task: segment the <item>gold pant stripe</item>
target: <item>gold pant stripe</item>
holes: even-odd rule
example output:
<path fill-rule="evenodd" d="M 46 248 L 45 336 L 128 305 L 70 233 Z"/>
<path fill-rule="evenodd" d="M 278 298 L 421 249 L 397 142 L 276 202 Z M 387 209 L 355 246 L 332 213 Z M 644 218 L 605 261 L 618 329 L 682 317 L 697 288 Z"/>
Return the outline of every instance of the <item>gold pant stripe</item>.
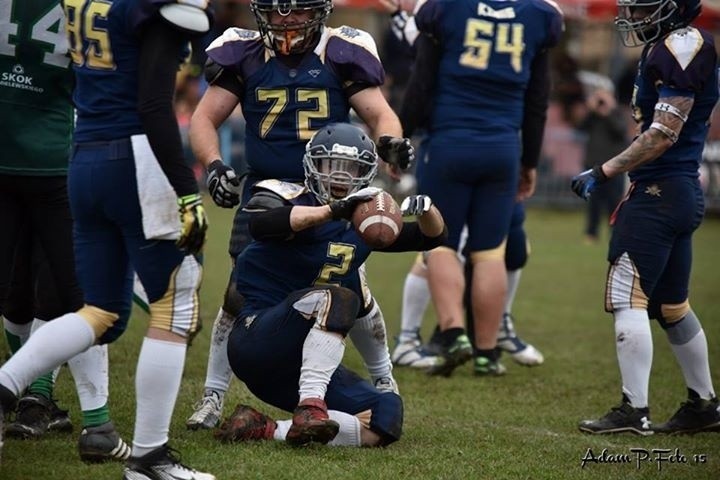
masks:
<path fill-rule="evenodd" d="M 100 338 L 107 330 L 111 328 L 114 322 L 118 320 L 119 316 L 118 314 L 106 311 L 97 307 L 85 304 L 77 313 L 79 315 L 93 328 L 96 338 Z"/>
<path fill-rule="evenodd" d="M 488 250 L 476 251 L 470 253 L 470 259 L 472 263 L 482 262 L 496 260 L 504 260 L 505 256 L 507 239 L 504 239 L 499 246 Z"/>
<path fill-rule="evenodd" d="M 682 319 L 687 315 L 690 310 L 690 306 L 688 298 L 685 301 L 679 304 L 665 304 L 661 305 L 661 313 L 664 320 L 668 323 L 674 323 Z"/>

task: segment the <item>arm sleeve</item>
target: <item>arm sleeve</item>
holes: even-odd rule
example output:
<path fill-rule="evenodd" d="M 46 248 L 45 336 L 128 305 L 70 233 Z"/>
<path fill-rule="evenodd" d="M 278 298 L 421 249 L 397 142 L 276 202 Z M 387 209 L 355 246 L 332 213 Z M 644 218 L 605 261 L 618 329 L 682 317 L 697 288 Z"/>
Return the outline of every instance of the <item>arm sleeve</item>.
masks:
<path fill-rule="evenodd" d="M 426 127 L 430 120 L 433 102 L 425 99 L 432 99 L 436 84 L 436 73 L 439 67 L 441 52 L 440 46 L 428 35 L 420 35 L 415 42 L 417 53 L 413 69 L 405 93 L 399 114 L 405 137 L 410 137 L 418 127 Z"/>
<path fill-rule="evenodd" d="M 283 240 L 291 238 L 294 233 L 291 227 L 290 220 L 290 215 L 293 205 L 289 205 L 280 197 L 272 192 L 265 190 L 258 190 L 251 198 L 243 209 L 246 212 L 250 213 L 249 222 L 249 232 L 254 239 L 261 240 Z"/>
<path fill-rule="evenodd" d="M 144 131 L 161 168 L 179 197 L 198 192 L 198 186 L 193 173 L 184 157 L 180 135 L 173 105 L 175 82 L 180 53 L 186 41 L 178 32 L 162 22 L 153 22 L 144 29 L 141 41 L 139 64 L 138 95 L 138 110 Z"/>
<path fill-rule="evenodd" d="M 423 234 L 416 222 L 405 222 L 401 231 L 397 239 L 390 245 L 384 248 L 375 251 L 388 252 L 423 251 L 430 250 L 442 245 L 447 241 L 448 235 L 447 225 L 445 226 L 442 233 L 436 237 L 429 237 Z"/>
<path fill-rule="evenodd" d="M 549 55 L 547 50 L 538 54 L 534 59 L 531 65 L 531 73 L 525 97 L 524 113 L 522 127 L 522 149 L 521 164 L 528 168 L 534 168 L 538 166 L 546 120 L 550 87 L 549 64 Z"/>

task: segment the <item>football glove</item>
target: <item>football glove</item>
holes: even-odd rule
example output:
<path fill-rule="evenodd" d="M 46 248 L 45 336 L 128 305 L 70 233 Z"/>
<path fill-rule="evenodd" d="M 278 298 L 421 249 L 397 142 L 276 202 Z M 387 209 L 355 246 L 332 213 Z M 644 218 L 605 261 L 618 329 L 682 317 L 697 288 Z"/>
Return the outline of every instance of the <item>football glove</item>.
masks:
<path fill-rule="evenodd" d="M 584 200 L 588 199 L 597 186 L 607 181 L 608 178 L 603 171 L 600 165 L 595 165 L 594 167 L 580 173 L 572 178 L 571 183 L 571 188 L 574 193 Z"/>
<path fill-rule="evenodd" d="M 205 240 L 208 223 L 206 213 L 203 206 L 200 194 L 196 193 L 180 197 L 178 201 L 181 225 L 181 231 L 180 236 L 176 243 L 178 248 L 190 254 L 197 254 L 202 250 Z"/>
<path fill-rule="evenodd" d="M 401 213 L 403 217 L 410 216 L 421 216 L 429 211 L 433 204 L 431 198 L 426 195 L 412 195 L 405 198 L 402 202 L 400 207 Z"/>
<path fill-rule="evenodd" d="M 398 167 L 403 170 L 409 169 L 415 157 L 414 153 L 414 149 L 409 139 L 394 137 L 387 135 L 379 137 L 377 144 L 378 155 L 385 161 L 390 164 Z"/>
<path fill-rule="evenodd" d="M 232 167 L 226 165 L 219 159 L 214 161 L 209 165 L 207 170 L 208 174 L 206 183 L 211 196 L 215 204 L 224 208 L 231 208 L 237 206 L 240 202 L 240 180 Z"/>
<path fill-rule="evenodd" d="M 391 15 L 391 31 L 397 40 L 404 42 L 410 43 L 412 42 L 407 42 L 405 35 L 405 29 L 410 16 L 407 12 L 399 9 Z"/>
<path fill-rule="evenodd" d="M 366 187 L 358 191 L 341 199 L 337 200 L 330 204 L 330 208 L 333 220 L 339 220 L 341 219 L 350 220 L 356 208 L 359 204 L 368 201 L 383 191 L 376 187 Z"/>

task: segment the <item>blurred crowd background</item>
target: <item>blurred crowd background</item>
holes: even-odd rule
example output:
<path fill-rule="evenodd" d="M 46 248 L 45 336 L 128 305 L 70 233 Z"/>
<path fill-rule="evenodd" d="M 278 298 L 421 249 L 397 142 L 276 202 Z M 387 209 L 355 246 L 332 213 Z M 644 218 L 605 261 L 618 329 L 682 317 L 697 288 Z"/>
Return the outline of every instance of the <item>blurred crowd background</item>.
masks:
<path fill-rule="evenodd" d="M 615 0 L 559 0 L 558 4 L 565 14 L 565 34 L 559 47 L 552 50 L 553 86 L 539 175 L 538 190 L 529 204 L 568 208 L 583 208 L 568 187 L 570 177 L 598 161 L 591 155 L 598 143 L 604 145 L 603 153 L 614 154 L 628 144 L 635 134 L 635 124 L 631 119 L 630 105 L 634 78 L 641 49 L 623 48 L 613 24 L 616 8 Z M 368 31 L 375 38 L 386 72 L 385 94 L 393 107 L 399 107 L 412 64 L 412 51 L 391 34 L 389 16 L 378 7 L 376 0 L 334 0 L 335 9 L 328 22 L 329 26 L 349 25 Z M 192 113 L 207 85 L 203 77 L 204 51 L 208 44 L 228 27 L 256 28 L 246 0 L 215 0 L 216 22 L 210 33 L 193 45 L 192 54 L 178 74 L 176 109 L 188 159 L 194 161 L 187 142 L 187 130 Z M 708 214 L 720 214 L 720 114 L 716 109 L 704 153 L 701 174 Z M 245 170 L 244 137 L 244 123 L 241 112 L 237 110 L 223 126 L 220 133 L 223 156 L 239 173 Z M 608 106 L 608 94 L 614 102 L 607 114 L 625 123 L 627 129 L 624 138 L 592 138 L 598 132 L 588 125 L 590 114 Z M 696 23 L 720 36 L 720 0 L 704 0 L 702 14 Z M 414 178 L 410 175 L 397 185 L 385 185 L 400 195 L 410 193 L 414 188 Z M 401 0 L 402 8 L 411 11 L 415 0 Z M 203 169 L 195 163 L 197 179 L 202 181 Z"/>

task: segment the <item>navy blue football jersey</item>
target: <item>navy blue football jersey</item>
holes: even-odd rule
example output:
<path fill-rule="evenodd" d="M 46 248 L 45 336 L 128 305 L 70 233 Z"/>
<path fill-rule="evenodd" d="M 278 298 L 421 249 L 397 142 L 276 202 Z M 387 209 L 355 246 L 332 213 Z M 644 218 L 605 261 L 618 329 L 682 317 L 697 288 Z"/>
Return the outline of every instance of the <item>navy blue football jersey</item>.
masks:
<path fill-rule="evenodd" d="M 368 297 L 361 267 L 372 251 L 371 247 L 364 243 L 349 222 L 340 220 L 329 222 L 319 226 L 309 228 L 295 234 L 294 239 L 287 241 L 254 241 L 237 257 L 234 272 L 241 272 L 235 280 L 239 291 L 245 299 L 243 315 L 281 303 L 289 293 L 315 285 L 335 284 L 351 289 L 365 301 Z M 303 185 L 270 180 L 265 180 L 255 185 L 255 190 L 266 189 L 280 195 L 289 205 L 319 206 L 317 199 Z"/>
<path fill-rule="evenodd" d="M 76 85 L 73 99 L 77 110 L 77 124 L 74 137 L 76 142 L 105 141 L 143 133 L 138 111 L 138 93 L 139 32 L 149 22 L 159 18 L 161 7 L 176 0 L 63 0 L 71 56 L 76 77 Z M 183 2 L 208 9 L 208 0 L 190 0 Z M 178 62 L 186 53 L 178 50 Z"/>
<path fill-rule="evenodd" d="M 694 104 L 675 144 L 660 157 L 637 168 L 629 174 L 631 180 L 658 179 L 673 176 L 684 176 L 697 177 L 712 110 L 718 99 L 718 83 L 717 56 L 712 35 L 704 31 L 691 27 L 687 27 L 673 32 L 662 40 L 645 48 L 641 57 L 633 94 L 632 105 L 635 120 L 641 124 L 642 131 L 646 130 L 652 122 L 656 103 L 660 96 L 671 96 L 686 95 L 694 97 Z"/>
<path fill-rule="evenodd" d="M 300 182 L 304 177 L 302 161 L 305 145 L 315 131 L 328 124 L 348 121 L 350 108 L 347 90 L 355 84 L 378 86 L 384 83 L 384 73 L 373 38 L 365 32 L 345 26 L 338 28 L 324 28 L 318 46 L 295 67 L 290 67 L 277 58 L 272 50 L 266 48 L 258 31 L 235 28 L 228 29 L 210 45 L 206 51 L 210 59 L 227 71 L 232 72 L 239 83 L 236 90 L 242 92 L 240 101 L 246 122 L 246 154 L 251 176 L 259 178 L 274 178 Z"/>
<path fill-rule="evenodd" d="M 537 53 L 555 45 L 558 41 L 563 29 L 562 13 L 553 2 L 544 0 L 489 0 L 479 2 L 475 0 L 421 0 L 416 7 L 415 20 L 419 31 L 430 35 L 439 41 L 442 49 L 430 132 L 436 133 L 448 130 L 468 133 L 468 137 L 478 133 L 499 142 L 516 141 L 522 124 L 525 92 L 530 76 L 530 66 Z"/>

